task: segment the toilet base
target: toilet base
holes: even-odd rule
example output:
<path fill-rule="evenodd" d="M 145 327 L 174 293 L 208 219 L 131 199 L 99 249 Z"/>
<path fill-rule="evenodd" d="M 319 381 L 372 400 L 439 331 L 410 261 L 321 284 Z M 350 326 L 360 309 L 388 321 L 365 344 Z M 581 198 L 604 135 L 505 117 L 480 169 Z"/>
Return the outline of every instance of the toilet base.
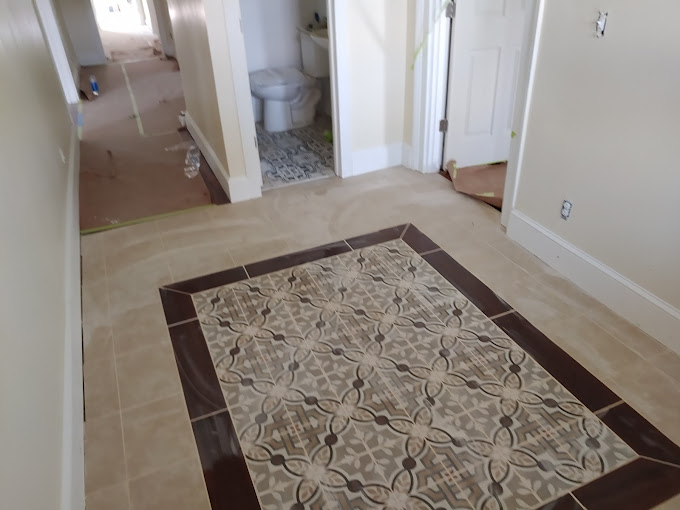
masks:
<path fill-rule="evenodd" d="M 264 110 L 263 114 L 265 130 L 269 132 L 279 132 L 289 130 L 293 128 L 293 121 L 291 113 L 291 106 L 290 102 L 270 100 L 264 100 Z"/>

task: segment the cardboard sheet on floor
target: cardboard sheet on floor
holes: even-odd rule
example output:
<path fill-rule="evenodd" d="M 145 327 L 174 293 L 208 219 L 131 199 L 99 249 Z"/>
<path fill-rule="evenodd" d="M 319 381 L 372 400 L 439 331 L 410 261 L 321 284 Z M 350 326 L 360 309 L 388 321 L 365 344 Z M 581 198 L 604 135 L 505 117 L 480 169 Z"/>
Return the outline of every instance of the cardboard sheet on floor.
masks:
<path fill-rule="evenodd" d="M 476 198 L 498 208 L 502 207 L 505 182 L 507 170 L 507 163 L 456 168 L 456 162 L 452 161 L 446 166 L 456 191 Z"/>

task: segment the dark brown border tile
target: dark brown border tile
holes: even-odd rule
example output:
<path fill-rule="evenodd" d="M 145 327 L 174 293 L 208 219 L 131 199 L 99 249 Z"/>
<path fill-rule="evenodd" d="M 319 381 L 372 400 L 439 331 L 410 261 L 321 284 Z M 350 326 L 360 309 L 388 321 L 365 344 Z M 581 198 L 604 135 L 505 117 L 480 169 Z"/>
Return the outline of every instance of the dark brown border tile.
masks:
<path fill-rule="evenodd" d="M 675 464 L 680 467 L 680 447 L 668 438 L 642 416 L 626 403 L 622 404 L 601 412 L 597 415 L 622 439 L 640 455 Z"/>
<path fill-rule="evenodd" d="M 402 240 L 407 244 L 415 251 L 420 254 L 421 254 L 441 248 L 436 244 L 413 225 L 409 224 L 405 232 L 402 237 Z"/>
<path fill-rule="evenodd" d="M 351 249 L 344 241 L 340 241 L 315 248 L 251 264 L 245 266 L 246 271 L 251 278 L 258 276 L 289 268 L 306 263 L 337 255 L 351 251 Z"/>
<path fill-rule="evenodd" d="M 461 292 L 488 317 L 492 317 L 511 310 L 511 307 L 471 273 L 456 261 L 447 253 L 443 251 L 437 251 L 423 256 L 423 258 L 447 280 Z"/>
<path fill-rule="evenodd" d="M 177 292 L 166 288 L 159 289 L 167 324 L 171 325 L 197 317 L 192 298 L 189 294 Z"/>
<path fill-rule="evenodd" d="M 354 250 L 359 249 L 400 238 L 409 224 L 404 224 L 398 226 L 392 227 L 346 240 L 346 241 Z"/>
<path fill-rule="evenodd" d="M 166 286 L 165 288 L 187 293 L 191 294 L 233 283 L 249 278 L 244 268 L 241 266 L 215 273 L 176 283 Z"/>
<path fill-rule="evenodd" d="M 502 329 L 523 349 L 529 354 L 546 370 L 571 392 L 581 402 L 592 411 L 597 411 L 622 400 L 618 396 L 522 316 L 516 312 L 493 320 Z"/>
<path fill-rule="evenodd" d="M 583 506 L 589 510 L 648 510 L 680 493 L 680 468 L 675 467 L 645 459 L 638 459 L 576 490 L 573 494 Z"/>
<path fill-rule="evenodd" d="M 570 493 L 558 499 L 553 501 L 542 506 L 538 510 L 583 510 L 583 508 L 574 498 Z"/>
<path fill-rule="evenodd" d="M 212 510 L 260 510 L 259 502 L 234 428 L 229 413 L 225 411 L 216 415 L 199 420 L 192 424 L 211 504 Z"/>
<path fill-rule="evenodd" d="M 206 343 L 199 321 L 192 321 L 169 328 L 170 334 L 186 402 L 191 420 L 226 408 L 226 404 L 209 350 Z"/>

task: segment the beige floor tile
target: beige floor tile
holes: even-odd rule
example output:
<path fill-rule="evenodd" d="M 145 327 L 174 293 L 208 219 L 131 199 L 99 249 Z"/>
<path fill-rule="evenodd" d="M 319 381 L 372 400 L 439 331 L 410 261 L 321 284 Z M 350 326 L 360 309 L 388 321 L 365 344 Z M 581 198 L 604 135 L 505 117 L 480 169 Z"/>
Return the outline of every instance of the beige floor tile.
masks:
<path fill-rule="evenodd" d="M 106 269 L 108 278 L 115 278 L 132 270 L 141 269 L 153 265 L 167 265 L 167 261 L 165 256 L 166 248 L 162 240 L 158 239 L 156 240 L 144 240 L 116 250 L 106 254 Z"/>
<path fill-rule="evenodd" d="M 108 279 L 109 301 L 111 317 L 118 316 L 131 310 L 150 304 L 156 303 L 160 299 L 158 289 L 162 286 L 173 282 L 168 264 L 163 263 L 159 264 L 148 263 L 142 266 L 137 266 Z"/>
<path fill-rule="evenodd" d="M 85 408 L 87 419 L 97 419 L 113 415 L 117 416 L 120 412 L 120 409 L 114 357 L 111 355 L 106 358 L 94 361 L 89 361 L 83 364 L 84 378 Z"/>
<path fill-rule="evenodd" d="M 197 459 L 191 459 L 165 468 L 149 475 L 139 478 L 130 481 L 131 510 L 210 510 L 210 505 L 202 474 L 201 467 Z"/>
<path fill-rule="evenodd" d="M 178 282 L 221 271 L 236 266 L 229 252 L 232 243 L 220 241 L 209 245 L 204 245 L 192 247 L 177 248 L 167 253 L 173 281 Z"/>
<path fill-rule="evenodd" d="M 677 354 L 665 348 L 661 353 L 654 356 L 649 361 L 658 369 L 674 379 L 680 384 L 680 355 Z"/>
<path fill-rule="evenodd" d="M 588 318 L 582 315 L 566 319 L 536 324 L 545 334 L 566 351 L 580 363 L 598 377 L 614 377 L 619 375 L 624 367 L 642 360 L 640 356 L 628 348 Z"/>
<path fill-rule="evenodd" d="M 660 505 L 656 506 L 653 510 L 676 510 L 680 509 L 680 495 L 675 497 L 668 500 Z"/>
<path fill-rule="evenodd" d="M 120 399 L 123 410 L 174 395 L 181 392 L 181 386 L 171 345 L 141 347 L 133 352 L 117 358 L 117 365 Z"/>
<path fill-rule="evenodd" d="M 93 326 L 107 326 L 110 324 L 109 320 L 109 305 L 107 281 L 103 278 L 94 282 L 83 284 L 82 289 L 82 304 L 83 322 Z"/>
<path fill-rule="evenodd" d="M 86 510 L 129 510 L 129 500 L 128 487 L 127 483 L 121 483 L 86 495 Z"/>
<path fill-rule="evenodd" d="M 490 243 L 491 246 L 520 267 L 532 275 L 540 274 L 549 267 L 537 257 L 507 237 L 503 237 Z"/>
<path fill-rule="evenodd" d="M 600 305 L 598 301 L 566 278 L 565 276 L 551 268 L 546 266 L 544 270 L 531 275 L 538 281 L 558 295 L 566 304 L 580 313 L 584 313 L 591 309 L 595 306 Z"/>
<path fill-rule="evenodd" d="M 86 493 L 90 493 L 125 482 L 126 478 L 125 461 L 120 414 L 96 420 L 88 419 L 85 424 L 85 481 Z"/>
<path fill-rule="evenodd" d="M 159 300 L 157 302 L 129 310 L 113 317 L 113 326 L 112 330 L 114 347 L 116 356 L 126 355 L 142 347 L 169 346 L 169 335 L 162 306 Z"/>
<path fill-rule="evenodd" d="M 182 394 L 178 394 L 171 397 L 140 407 L 129 410 L 123 412 L 123 426 L 128 476 L 133 479 L 142 476 L 183 460 L 196 457 L 197 453 L 193 433 Z"/>
<path fill-rule="evenodd" d="M 608 378 L 604 382 L 609 384 L 614 391 L 671 439 L 680 444 L 680 394 L 680 390 L 675 380 L 658 370 L 649 362 L 645 360 L 640 359 L 636 361 L 622 364 L 618 367 L 618 375 Z"/>
<path fill-rule="evenodd" d="M 239 266 L 272 258 L 287 254 L 291 252 L 300 250 L 306 248 L 302 246 L 296 247 L 291 246 L 285 239 L 272 239 L 260 243 L 256 243 L 245 245 L 236 245 L 230 248 L 229 250 L 234 266 Z"/>
<path fill-rule="evenodd" d="M 93 361 L 110 358 L 113 354 L 113 346 L 112 331 L 109 326 L 102 326 L 85 322 L 83 325 L 84 362 L 87 363 Z"/>
<path fill-rule="evenodd" d="M 612 311 L 604 305 L 600 303 L 595 303 L 586 313 L 589 317 L 627 346 L 642 356 L 648 359 L 663 352 L 665 348 L 660 342 L 651 337 L 629 322 Z"/>

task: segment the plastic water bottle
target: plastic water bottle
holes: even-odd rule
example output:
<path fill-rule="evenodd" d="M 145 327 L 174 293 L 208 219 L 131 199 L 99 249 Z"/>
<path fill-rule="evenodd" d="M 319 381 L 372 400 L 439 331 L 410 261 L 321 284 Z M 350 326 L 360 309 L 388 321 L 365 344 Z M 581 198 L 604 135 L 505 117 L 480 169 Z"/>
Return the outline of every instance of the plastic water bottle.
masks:
<path fill-rule="evenodd" d="M 99 86 L 95 76 L 94 75 L 90 75 L 89 82 L 90 80 L 91 89 L 94 96 L 98 96 L 99 94 Z"/>

